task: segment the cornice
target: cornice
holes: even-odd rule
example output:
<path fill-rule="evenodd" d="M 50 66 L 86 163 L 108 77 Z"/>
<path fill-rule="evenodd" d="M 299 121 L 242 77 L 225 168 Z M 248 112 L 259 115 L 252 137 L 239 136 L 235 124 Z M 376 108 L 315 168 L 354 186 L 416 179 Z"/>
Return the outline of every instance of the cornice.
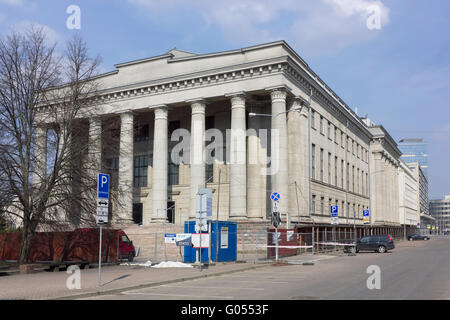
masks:
<path fill-rule="evenodd" d="M 288 56 L 286 67 L 284 69 L 284 75 L 299 86 L 304 91 L 308 93 L 312 90 L 313 96 L 310 98 L 315 101 L 323 107 L 327 108 L 329 112 L 333 114 L 336 118 L 340 118 L 344 124 L 347 119 L 353 124 L 359 132 L 366 135 L 369 140 L 373 136 L 366 126 L 352 110 L 315 74 L 310 75 L 305 70 L 300 67 Z M 311 77 L 315 75 L 315 79 Z"/>
<path fill-rule="evenodd" d="M 130 85 L 108 89 L 98 91 L 94 96 L 85 103 L 98 104 L 117 102 L 135 98 L 144 97 L 178 90 L 182 90 L 217 84 L 254 78 L 275 74 L 281 74 L 286 65 L 286 57 L 278 57 L 276 58 L 268 59 L 240 65 L 208 70 L 192 74 L 154 80 L 143 83 Z M 40 107 L 42 111 L 46 111 L 50 106 L 58 104 L 56 103 Z"/>

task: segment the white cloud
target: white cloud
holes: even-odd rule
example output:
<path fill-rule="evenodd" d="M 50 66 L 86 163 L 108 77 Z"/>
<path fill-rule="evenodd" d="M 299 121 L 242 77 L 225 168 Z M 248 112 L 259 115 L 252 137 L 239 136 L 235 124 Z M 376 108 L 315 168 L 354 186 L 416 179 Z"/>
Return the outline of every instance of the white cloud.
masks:
<path fill-rule="evenodd" d="M 146 8 L 153 19 L 161 18 L 168 14 L 182 14 L 188 10 L 195 13 L 209 26 L 217 26 L 221 31 L 226 41 L 235 45 L 264 42 L 283 39 L 303 52 L 312 55 L 333 54 L 350 45 L 365 42 L 375 37 L 378 32 L 367 28 L 367 20 L 371 14 L 367 9 L 375 5 L 380 16 L 381 28 L 389 24 L 389 10 L 380 0 L 318 0 L 314 1 L 306 0 L 239 0 L 217 1 L 200 0 L 194 1 L 170 0 L 165 1 L 147 0 L 128 0 L 131 4 Z"/>
<path fill-rule="evenodd" d="M 8 5 L 15 6 L 23 6 L 25 2 L 23 1 L 25 0 L 3 0 L 2 2 Z"/>
<path fill-rule="evenodd" d="M 47 40 L 51 43 L 62 42 L 60 41 L 64 39 L 63 38 L 60 34 L 50 27 L 46 25 L 43 25 L 35 22 L 29 21 L 24 20 L 12 26 L 12 30 L 13 29 L 19 32 L 24 32 L 30 28 L 32 26 L 38 29 L 42 28 L 47 37 Z"/>

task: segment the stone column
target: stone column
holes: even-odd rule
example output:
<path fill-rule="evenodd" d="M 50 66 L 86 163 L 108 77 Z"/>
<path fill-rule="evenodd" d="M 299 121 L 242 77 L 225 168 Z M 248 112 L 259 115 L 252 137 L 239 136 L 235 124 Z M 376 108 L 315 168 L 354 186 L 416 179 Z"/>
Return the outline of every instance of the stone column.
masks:
<path fill-rule="evenodd" d="M 272 89 L 271 92 L 272 109 L 271 128 L 271 157 L 272 191 L 277 191 L 280 195 L 279 209 L 281 214 L 286 214 L 288 211 L 289 196 L 288 195 L 288 160 L 287 137 L 286 110 L 286 102 L 287 92 L 284 87 Z"/>
<path fill-rule="evenodd" d="M 389 191 L 389 187 L 388 187 L 390 183 L 389 178 L 388 160 L 386 156 L 384 156 L 383 159 L 383 168 L 384 172 L 382 173 L 383 175 L 383 212 L 384 210 L 383 216 L 385 224 L 390 218 L 389 198 L 390 196 Z"/>
<path fill-rule="evenodd" d="M 72 139 L 72 133 L 67 124 L 61 123 L 59 125 L 58 157 L 61 159 L 59 177 L 58 181 L 55 188 L 60 195 L 55 201 L 61 201 L 61 206 L 57 206 L 56 213 L 57 211 L 56 217 L 59 222 L 67 222 L 70 220 L 69 213 L 70 215 L 69 209 L 72 208 L 72 201 L 67 201 L 70 199 L 72 191 L 72 182 L 70 178 L 72 166 L 72 155 L 71 151 Z"/>
<path fill-rule="evenodd" d="M 261 145 L 260 128 L 261 130 L 261 118 L 256 116 L 254 117 L 249 117 L 248 124 L 249 124 L 248 131 L 249 129 L 247 155 L 247 218 L 250 220 L 261 220 L 265 218 L 265 207 L 264 205 L 266 200 L 265 195 L 262 191 L 265 191 L 266 181 L 266 177 L 264 157 L 265 152 Z M 257 113 L 261 113 L 261 106 L 251 105 L 251 111 Z"/>
<path fill-rule="evenodd" d="M 102 168 L 102 125 L 100 117 L 89 118 L 89 136 L 88 155 L 89 163 L 88 168 L 91 170 L 89 178 L 92 179 L 96 179 L 96 174 L 100 172 Z"/>
<path fill-rule="evenodd" d="M 46 179 L 47 170 L 47 133 L 48 129 L 40 126 L 39 125 L 36 129 L 35 151 L 34 158 L 34 167 L 33 176 L 32 180 L 34 188 L 39 189 L 41 185 L 42 181 Z"/>
<path fill-rule="evenodd" d="M 247 198 L 246 150 L 246 120 L 245 97 L 244 93 L 237 93 L 230 95 L 229 94 L 231 102 L 231 114 L 230 149 L 230 169 L 229 198 L 230 218 L 235 219 L 247 219 L 247 208 L 246 204 Z"/>
<path fill-rule="evenodd" d="M 133 176 L 134 166 L 134 114 L 130 111 L 128 111 L 120 114 L 121 119 L 120 138 L 119 170 L 119 202 L 116 220 L 120 223 L 128 223 L 132 222 L 133 198 L 133 189 L 134 185 L 133 182 L 134 174 Z"/>
<path fill-rule="evenodd" d="M 291 100 L 289 104 L 289 111 L 287 117 L 287 127 L 289 148 L 288 153 L 289 183 L 289 211 L 291 215 L 291 219 L 295 221 L 300 220 L 300 216 L 309 216 L 309 173 L 308 168 L 309 164 L 308 149 L 308 111 L 306 106 L 301 107 L 301 99 L 297 97 Z"/>
<path fill-rule="evenodd" d="M 195 218 L 196 210 L 196 196 L 200 188 L 205 188 L 205 114 L 206 104 L 204 100 L 192 100 L 187 102 L 191 104 L 192 113 L 191 120 L 190 157 L 190 218 Z"/>
<path fill-rule="evenodd" d="M 155 116 L 154 129 L 153 152 L 152 188 L 152 205 L 153 209 L 152 218 L 153 222 L 165 222 L 167 218 L 166 210 L 167 212 L 168 186 L 168 110 L 167 106 L 163 105 L 158 107 L 154 110 Z"/>
<path fill-rule="evenodd" d="M 396 222 L 400 222 L 399 217 L 400 204 L 399 203 L 400 199 L 399 198 L 399 176 L 398 167 L 396 163 L 394 166 L 394 212 L 394 218 Z M 405 213 L 406 215 L 406 210 Z M 407 223 L 409 222 L 408 220 Z"/>

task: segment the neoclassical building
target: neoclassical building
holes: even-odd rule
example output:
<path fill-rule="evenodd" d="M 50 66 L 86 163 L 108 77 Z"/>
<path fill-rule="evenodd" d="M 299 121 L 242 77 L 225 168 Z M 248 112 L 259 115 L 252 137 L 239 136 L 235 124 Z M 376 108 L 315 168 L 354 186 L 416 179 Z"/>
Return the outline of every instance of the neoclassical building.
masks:
<path fill-rule="evenodd" d="M 91 161 L 98 161 L 98 169 L 111 175 L 113 188 L 123 205 L 112 207 L 114 221 L 147 224 L 165 222 L 179 224 L 195 218 L 195 197 L 200 187 L 213 189 L 213 216 L 223 220 L 252 221 L 267 221 L 272 211 L 271 193 L 275 191 L 281 195 L 279 209 L 283 216 L 297 223 L 330 225 L 330 205 L 339 205 L 339 224 L 363 224 L 362 211 L 371 210 L 373 224 L 398 225 L 398 200 L 398 185 L 394 173 L 398 163 L 399 154 L 392 139 L 387 139 L 384 129 L 370 127 L 330 88 L 286 42 L 279 41 L 240 49 L 207 54 L 196 54 L 174 49 L 162 55 L 115 65 L 116 70 L 98 76 L 100 88 L 96 102 L 96 116 L 83 119 L 86 123 L 90 152 L 99 155 Z M 382 140 L 388 141 L 388 147 L 380 145 Z M 174 162 L 174 155 L 182 160 Z M 117 138 L 109 141 L 111 135 Z"/>

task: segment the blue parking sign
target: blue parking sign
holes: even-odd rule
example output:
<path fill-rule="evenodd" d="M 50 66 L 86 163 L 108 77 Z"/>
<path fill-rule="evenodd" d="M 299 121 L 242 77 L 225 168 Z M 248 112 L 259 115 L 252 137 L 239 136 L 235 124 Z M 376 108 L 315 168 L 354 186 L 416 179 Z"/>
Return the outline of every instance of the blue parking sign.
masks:
<path fill-rule="evenodd" d="M 333 217 L 337 217 L 338 215 L 338 206 L 331 206 L 330 208 L 331 212 L 331 216 Z"/>
<path fill-rule="evenodd" d="M 97 188 L 98 198 L 109 198 L 109 182 L 110 176 L 107 174 L 99 173 L 98 176 L 98 186 Z"/>

